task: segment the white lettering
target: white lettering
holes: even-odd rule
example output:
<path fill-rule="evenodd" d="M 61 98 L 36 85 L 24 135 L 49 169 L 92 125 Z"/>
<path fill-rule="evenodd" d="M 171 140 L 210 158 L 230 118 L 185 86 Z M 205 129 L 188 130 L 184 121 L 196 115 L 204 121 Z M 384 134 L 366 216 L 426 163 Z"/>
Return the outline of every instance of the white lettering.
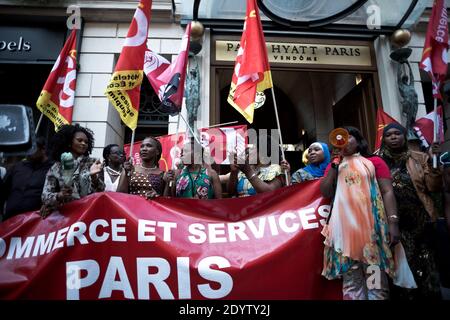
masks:
<path fill-rule="evenodd" d="M 49 253 L 52 247 L 53 242 L 55 237 L 55 232 L 51 232 L 45 240 L 45 236 L 47 235 L 43 234 L 39 235 L 36 240 L 35 245 L 32 256 L 34 257 L 38 255 L 42 255 L 45 253 Z"/>
<path fill-rule="evenodd" d="M 66 262 L 66 294 L 67 300 L 80 300 L 80 289 L 87 287 L 91 285 L 98 279 L 100 272 L 99 264 L 94 260 L 82 260 L 78 261 Z M 88 272 L 84 278 L 81 278 L 81 270 L 85 270 Z"/>
<path fill-rule="evenodd" d="M 225 235 L 225 232 L 224 227 L 225 227 L 224 223 L 219 223 L 215 224 L 208 224 L 208 229 L 210 240 L 209 242 L 212 243 L 223 243 L 227 241 L 226 237 L 217 237 L 220 235 Z"/>
<path fill-rule="evenodd" d="M 130 299 L 134 299 L 134 295 L 131 288 L 122 258 L 113 256 L 110 259 L 102 286 L 100 291 L 99 298 L 112 298 L 112 291 L 115 290 L 122 291 L 125 298 Z M 117 273 L 119 280 L 115 281 Z"/>
<path fill-rule="evenodd" d="M 216 289 L 213 289 L 210 284 L 204 284 L 198 285 L 198 289 L 201 294 L 205 297 L 211 299 L 217 299 L 222 298 L 229 294 L 233 287 L 233 280 L 231 276 L 227 273 L 219 270 L 212 269 L 210 265 L 217 265 L 218 269 L 227 268 L 231 266 L 228 260 L 222 257 L 218 256 L 213 256 L 202 259 L 199 263 L 198 268 L 199 274 L 205 279 L 211 281 L 220 283 L 220 288 Z"/>
<path fill-rule="evenodd" d="M 112 241 L 122 242 L 126 242 L 128 240 L 127 239 L 126 235 L 119 235 L 119 232 L 125 232 L 125 226 L 119 226 L 119 224 L 121 225 L 125 225 L 126 223 L 126 219 L 113 219 L 112 218 L 111 223 Z"/>
<path fill-rule="evenodd" d="M 297 218 L 296 214 L 294 212 L 290 211 L 289 211 L 282 214 L 279 219 L 279 223 L 280 227 L 283 231 L 287 233 L 291 233 L 296 232 L 299 228 L 300 227 L 299 223 L 292 223 L 292 226 L 290 227 L 287 226 L 286 221 L 288 218 L 293 220 Z"/>
<path fill-rule="evenodd" d="M 192 235 L 188 237 L 189 241 L 192 243 L 199 244 L 204 243 L 207 239 L 206 233 L 204 232 L 205 228 L 205 226 L 199 223 L 190 224 L 188 229 L 190 234 L 192 234 Z"/>
<path fill-rule="evenodd" d="M 66 235 L 67 230 L 68 232 L 69 227 L 65 227 L 65 228 L 58 230 L 57 234 L 56 235 L 56 239 L 53 247 L 52 250 L 53 251 L 58 248 L 62 248 L 63 247 L 64 239 Z"/>
<path fill-rule="evenodd" d="M 12 237 L 10 243 L 10 245 L 7 257 L 8 260 L 12 259 L 14 254 L 15 252 L 15 254 L 14 258 L 17 259 L 21 258 L 24 254 L 24 258 L 28 258 L 31 252 L 32 247 L 35 237 L 27 237 L 23 245 L 22 244 L 22 239 L 19 237 Z"/>
<path fill-rule="evenodd" d="M 167 260 L 160 258 L 138 258 L 137 261 L 138 287 L 138 299 L 150 299 L 150 295 L 149 284 L 153 284 L 161 299 L 175 299 L 169 287 L 165 281 L 170 275 L 170 266 Z M 154 266 L 157 270 L 157 272 L 152 274 L 149 273 L 149 268 Z"/>
<path fill-rule="evenodd" d="M 85 223 L 80 221 L 71 225 L 67 234 L 67 246 L 73 246 L 74 244 L 74 239 L 77 238 L 81 245 L 82 244 L 88 244 L 88 241 L 84 234 L 87 228 Z M 74 230 L 77 229 L 77 231 Z"/>
<path fill-rule="evenodd" d="M 318 224 L 317 222 L 313 223 L 311 223 L 308 221 L 316 219 L 315 212 L 314 208 L 309 208 L 307 209 L 299 210 L 299 214 L 301 223 L 304 230 L 318 228 Z"/>
<path fill-rule="evenodd" d="M 109 233 L 104 232 L 103 235 L 103 236 L 98 235 L 97 232 L 97 227 L 99 226 L 108 227 L 109 225 L 107 221 L 103 219 L 97 219 L 92 222 L 89 227 L 89 234 L 92 241 L 99 243 L 99 242 L 103 242 L 107 240 L 109 236 Z"/>
<path fill-rule="evenodd" d="M 191 299 L 190 277 L 189 262 L 189 258 L 187 257 L 178 257 L 177 260 L 177 266 L 178 288 L 178 299 Z"/>

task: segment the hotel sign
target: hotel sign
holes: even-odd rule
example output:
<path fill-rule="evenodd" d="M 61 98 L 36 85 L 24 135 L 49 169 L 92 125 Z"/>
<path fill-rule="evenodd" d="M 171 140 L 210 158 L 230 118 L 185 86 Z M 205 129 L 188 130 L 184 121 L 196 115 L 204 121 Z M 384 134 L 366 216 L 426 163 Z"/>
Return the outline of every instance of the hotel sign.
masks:
<path fill-rule="evenodd" d="M 298 43 L 267 42 L 266 45 L 268 54 L 269 62 L 273 63 L 296 64 L 309 64 L 332 65 L 365 66 L 372 66 L 370 47 L 362 45 L 349 45 Z M 216 61 L 234 61 L 239 47 L 239 41 L 232 41 L 216 40 Z"/>

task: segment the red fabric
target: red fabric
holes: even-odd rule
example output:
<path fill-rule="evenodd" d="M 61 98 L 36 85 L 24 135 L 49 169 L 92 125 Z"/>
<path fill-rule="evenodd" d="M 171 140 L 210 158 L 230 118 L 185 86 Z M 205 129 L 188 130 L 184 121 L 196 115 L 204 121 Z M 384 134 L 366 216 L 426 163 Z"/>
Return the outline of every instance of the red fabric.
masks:
<path fill-rule="evenodd" d="M 273 86 L 270 73 L 270 66 L 268 60 L 266 44 L 262 27 L 258 8 L 256 4 L 256 0 L 247 0 L 246 14 L 244 27 L 236 60 L 228 102 L 246 118 L 249 123 L 253 123 L 254 105 L 257 90 L 262 91 Z"/>
<path fill-rule="evenodd" d="M 147 47 L 148 28 L 150 23 L 152 0 L 140 0 L 127 33 L 127 35 L 114 71 L 105 93 L 111 103 L 119 113 L 121 119 L 131 130 L 135 130 L 137 126 L 140 100 L 140 90 L 143 77 L 143 73 L 145 54 Z"/>
<path fill-rule="evenodd" d="M 422 57 L 420 64 L 420 68 L 429 73 L 432 79 L 433 87 L 433 97 L 441 99 L 440 90 L 439 90 L 441 82 L 444 81 L 447 73 L 448 61 L 447 57 L 448 43 L 448 29 L 447 6 L 445 0 L 435 0 L 429 22 Z"/>
<path fill-rule="evenodd" d="M 375 150 L 379 150 L 380 149 L 383 136 L 383 131 L 386 126 L 391 123 L 398 123 L 397 121 L 386 113 L 380 108 L 378 108 L 377 113 L 377 131 L 375 143 Z"/>
<path fill-rule="evenodd" d="M 170 66 L 168 67 L 157 76 L 158 81 L 162 82 L 163 84 L 157 92 L 163 105 L 163 112 L 174 114 L 181 112 L 182 102 L 184 94 L 184 88 L 187 68 L 189 49 L 191 29 L 191 23 L 189 23 L 186 28 L 185 34 L 182 38 L 180 52 Z M 151 84 L 154 88 L 157 85 Z M 148 80 L 152 81 L 151 76 Z"/>
<path fill-rule="evenodd" d="M 379 179 L 391 179 L 391 176 L 389 168 L 383 159 L 377 156 L 372 156 L 374 157 L 368 157 L 367 159 L 371 161 L 373 164 L 375 168 L 376 178 Z M 327 167 L 325 171 L 324 176 L 326 176 L 331 167 L 331 162 Z"/>
<path fill-rule="evenodd" d="M 445 142 L 444 141 L 443 110 L 441 105 L 437 109 L 437 114 L 438 122 L 439 123 L 435 124 L 435 119 L 436 113 L 433 111 L 427 114 L 426 116 L 419 119 L 414 123 L 413 127 L 416 133 L 422 141 L 423 146 L 427 148 L 433 143 L 434 133 L 434 128 L 437 127 L 437 142 L 441 143 Z"/>
<path fill-rule="evenodd" d="M 209 149 L 212 156 L 217 164 L 229 164 L 228 153 L 229 151 L 240 150 L 244 150 L 247 142 L 247 125 L 240 125 L 238 126 L 230 126 L 215 128 L 206 128 L 200 129 L 202 146 Z M 160 169 L 166 171 L 175 167 L 174 164 L 180 162 L 181 151 L 184 145 L 185 133 L 183 132 L 178 134 L 178 141 L 176 144 L 176 134 L 167 135 L 156 137 L 161 143 L 162 147 L 162 152 L 161 159 L 159 162 Z M 141 160 L 139 154 L 140 148 L 142 141 L 137 141 L 133 147 L 133 158 L 135 164 L 140 164 Z M 124 151 L 127 156 L 129 156 L 130 148 L 130 144 L 126 144 L 124 147 Z"/>
<path fill-rule="evenodd" d="M 72 123 L 72 118 L 76 85 L 76 29 L 73 29 L 51 71 L 37 102 L 37 106 L 54 124 L 56 129 L 62 125 Z M 44 111 L 50 109 L 48 103 L 56 105 L 58 115 L 54 115 L 51 113 L 47 113 Z M 44 91 L 50 94 L 49 101 L 42 99 Z"/>
<path fill-rule="evenodd" d="M 328 280 L 321 276 L 323 260 L 323 238 L 321 230 L 329 211 L 329 201 L 320 196 L 319 181 L 312 181 L 245 198 L 210 200 L 159 198 L 149 201 L 137 196 L 114 192 L 96 193 L 66 205 L 43 220 L 37 212 L 18 215 L 0 224 L 0 299 L 206 299 L 342 299 L 342 282 Z M 36 243 L 44 244 L 53 232 L 48 252 Z"/>
<path fill-rule="evenodd" d="M 374 164 L 376 172 L 376 178 L 379 179 L 392 179 L 391 174 L 389 168 L 383 159 L 377 156 L 366 158 L 369 160 Z"/>

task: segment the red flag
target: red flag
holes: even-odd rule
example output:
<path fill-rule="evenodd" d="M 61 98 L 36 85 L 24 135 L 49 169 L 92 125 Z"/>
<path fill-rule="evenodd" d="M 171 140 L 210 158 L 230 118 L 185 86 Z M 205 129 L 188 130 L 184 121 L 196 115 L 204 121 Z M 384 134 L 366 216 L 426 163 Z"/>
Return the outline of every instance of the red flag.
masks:
<path fill-rule="evenodd" d="M 54 65 L 36 103 L 37 108 L 53 122 L 57 131 L 60 126 L 72 123 L 72 117 L 74 102 L 76 83 L 76 29 L 73 29 Z"/>
<path fill-rule="evenodd" d="M 152 0 L 141 0 L 136 10 L 132 21 L 114 72 L 105 92 L 105 94 L 119 113 L 122 120 L 131 130 L 135 130 L 137 125 L 140 97 L 140 88 L 143 78 L 143 73 L 144 57 L 147 47 L 148 25 L 149 27 Z"/>
<path fill-rule="evenodd" d="M 271 76 L 270 67 L 268 62 L 266 46 L 258 9 L 255 0 L 247 0 L 247 7 L 243 33 L 241 38 L 240 45 L 237 56 L 229 94 L 227 101 L 238 111 L 244 116 L 249 123 L 253 122 L 256 93 L 264 90 L 273 86 Z"/>
<path fill-rule="evenodd" d="M 178 113 L 181 111 L 182 101 L 184 94 L 184 89 L 188 59 L 191 27 L 190 23 L 186 26 L 186 30 L 181 42 L 180 51 L 176 59 L 169 65 L 166 63 L 161 64 L 158 68 L 149 74 L 147 73 L 148 78 L 153 87 L 158 94 L 162 104 L 161 111 L 173 115 Z M 158 57 L 158 61 L 162 62 L 159 55 Z"/>
<path fill-rule="evenodd" d="M 146 74 L 149 81 L 156 94 L 157 93 L 161 100 L 163 94 L 164 82 L 159 80 L 158 77 L 169 67 L 170 63 L 168 60 L 156 53 L 148 49 L 147 49 L 145 53 L 144 62 L 144 73 Z"/>
<path fill-rule="evenodd" d="M 413 127 L 416 133 L 422 141 L 422 145 L 426 148 L 433 143 L 433 132 L 435 125 L 434 120 L 435 122 L 435 113 L 436 112 L 432 111 L 425 116 L 419 119 L 414 123 Z M 438 134 L 437 135 L 437 142 L 443 143 L 444 141 L 443 121 L 443 117 L 442 106 L 437 107 L 438 124 L 436 124 Z"/>
<path fill-rule="evenodd" d="M 377 129 L 375 145 L 375 150 L 379 150 L 380 146 L 381 148 L 381 143 L 383 135 L 383 131 L 385 127 L 391 123 L 398 123 L 397 121 L 386 113 L 380 108 L 378 108 L 377 113 Z"/>
<path fill-rule="evenodd" d="M 444 0 L 435 0 L 433 6 L 432 13 L 429 22 L 422 57 L 420 64 L 420 68 L 429 73 L 431 77 L 433 86 L 433 97 L 442 99 L 439 90 L 441 82 L 446 79 L 447 69 L 448 32 L 447 11 L 447 7 Z"/>

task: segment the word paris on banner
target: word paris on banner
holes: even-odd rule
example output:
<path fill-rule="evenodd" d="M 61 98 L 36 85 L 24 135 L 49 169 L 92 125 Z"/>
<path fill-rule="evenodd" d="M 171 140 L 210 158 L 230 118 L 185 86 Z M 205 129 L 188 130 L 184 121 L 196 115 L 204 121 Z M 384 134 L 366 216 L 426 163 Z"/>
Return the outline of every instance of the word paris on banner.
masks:
<path fill-rule="evenodd" d="M 320 233 L 330 209 L 329 202 L 320 196 L 319 181 L 313 181 L 246 198 L 210 200 L 159 198 L 149 201 L 137 196 L 119 193 L 97 193 L 70 203 L 43 220 L 36 211 L 19 215 L 0 224 L 0 299 L 151 299 L 341 299 L 341 282 L 327 280 L 321 276 L 323 256 L 323 237 Z"/>

